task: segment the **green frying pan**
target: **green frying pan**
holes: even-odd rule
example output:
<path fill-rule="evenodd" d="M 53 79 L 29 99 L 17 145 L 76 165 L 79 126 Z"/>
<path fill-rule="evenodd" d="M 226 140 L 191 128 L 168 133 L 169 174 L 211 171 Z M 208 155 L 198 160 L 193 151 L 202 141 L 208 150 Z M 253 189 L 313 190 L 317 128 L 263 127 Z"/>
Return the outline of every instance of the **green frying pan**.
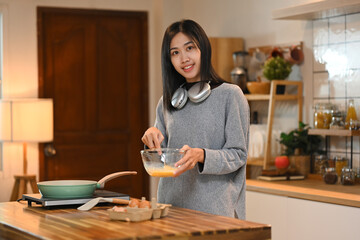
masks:
<path fill-rule="evenodd" d="M 94 191 L 99 188 L 99 189 L 104 188 L 105 182 L 117 177 L 128 175 L 134 175 L 138 173 L 135 171 L 126 171 L 122 172 L 118 172 L 107 175 L 97 182 L 88 180 L 59 180 L 38 182 L 37 185 L 42 196 L 42 197 L 47 198 L 67 199 L 74 198 L 80 198 L 89 197 L 93 196 Z"/>

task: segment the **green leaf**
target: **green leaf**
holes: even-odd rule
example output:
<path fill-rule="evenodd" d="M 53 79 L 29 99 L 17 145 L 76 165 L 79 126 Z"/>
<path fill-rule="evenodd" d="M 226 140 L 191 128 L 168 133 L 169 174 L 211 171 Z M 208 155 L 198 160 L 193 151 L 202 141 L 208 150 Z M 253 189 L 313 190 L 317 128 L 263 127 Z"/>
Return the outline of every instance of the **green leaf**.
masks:
<path fill-rule="evenodd" d="M 308 124 L 304 124 L 304 123 L 300 121 L 297 129 L 295 129 L 287 133 L 282 132 L 280 135 L 280 141 L 279 139 L 280 144 L 284 145 L 285 147 L 285 155 L 293 155 L 295 151 L 295 149 L 300 149 L 301 154 L 306 155 L 308 155 L 316 153 L 322 153 L 322 150 L 320 148 L 322 140 L 323 139 L 319 136 L 315 135 L 310 135 L 309 136 L 308 131 L 310 128 Z"/>

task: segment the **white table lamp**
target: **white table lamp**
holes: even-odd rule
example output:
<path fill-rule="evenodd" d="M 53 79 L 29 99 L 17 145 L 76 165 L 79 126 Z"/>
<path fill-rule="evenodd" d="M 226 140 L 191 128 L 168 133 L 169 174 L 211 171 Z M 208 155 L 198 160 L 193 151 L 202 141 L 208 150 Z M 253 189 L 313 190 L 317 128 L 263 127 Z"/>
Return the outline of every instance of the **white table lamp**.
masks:
<path fill-rule="evenodd" d="M 27 99 L 0 99 L 0 142 L 23 142 L 23 176 L 15 176 L 16 180 L 12 196 L 14 193 L 15 187 L 20 187 L 20 190 L 24 188 L 21 184 L 25 184 L 24 193 L 26 193 L 26 185 L 27 181 L 36 180 L 35 175 L 27 175 L 27 143 L 32 142 L 51 142 L 53 139 L 53 103 L 52 99 Z M 36 184 L 30 182 L 32 184 L 33 192 Z M 18 179 L 19 181 L 19 186 L 16 186 Z M 20 179 L 25 179 L 24 183 Z M 11 197 L 14 199 L 15 195 Z"/>

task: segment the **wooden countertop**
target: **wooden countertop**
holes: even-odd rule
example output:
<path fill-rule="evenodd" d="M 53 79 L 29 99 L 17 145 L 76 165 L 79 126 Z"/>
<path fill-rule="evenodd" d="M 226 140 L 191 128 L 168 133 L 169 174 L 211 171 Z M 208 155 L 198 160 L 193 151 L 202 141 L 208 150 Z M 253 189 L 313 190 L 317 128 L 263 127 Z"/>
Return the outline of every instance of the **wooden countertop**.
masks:
<path fill-rule="evenodd" d="M 83 212 L 76 209 L 48 209 L 36 206 L 29 208 L 25 202 L 6 202 L 0 204 L 0 239 L 70 239 L 74 240 L 79 239 L 85 240 L 92 239 L 119 239 L 123 240 L 138 239 L 207 239 L 211 240 L 220 239 L 241 239 L 258 240 L 271 238 L 271 229 L 270 225 L 256 223 L 220 216 L 214 215 L 186 209 L 171 207 L 168 216 L 163 218 L 140 222 L 127 222 L 111 220 L 106 211 L 112 206 L 104 206 L 96 207 L 90 211 Z"/>
<path fill-rule="evenodd" d="M 320 180 L 314 179 L 283 181 L 270 182 L 266 181 L 258 180 L 247 179 L 247 190 L 250 191 L 265 193 L 296 198 L 341 205 L 355 207 L 360 207 L 360 185 L 345 186 L 340 184 L 331 185 L 327 184 Z"/>

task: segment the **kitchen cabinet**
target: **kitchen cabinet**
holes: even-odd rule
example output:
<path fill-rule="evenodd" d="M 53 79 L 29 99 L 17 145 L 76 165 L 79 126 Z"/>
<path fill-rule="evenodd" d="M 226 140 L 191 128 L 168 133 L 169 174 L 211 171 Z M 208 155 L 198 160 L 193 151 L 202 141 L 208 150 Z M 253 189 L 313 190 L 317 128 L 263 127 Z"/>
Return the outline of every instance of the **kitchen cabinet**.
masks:
<path fill-rule="evenodd" d="M 333 136 L 337 136 L 350 137 L 351 149 L 350 156 L 349 167 L 352 168 L 353 158 L 353 137 L 356 136 L 360 136 L 360 130 L 355 130 L 337 129 L 309 129 L 308 135 L 320 135 L 325 136 L 325 141 L 326 151 L 327 153 L 329 148 L 330 142 L 330 137 Z"/>
<path fill-rule="evenodd" d="M 323 181 L 311 176 L 304 180 L 281 181 L 277 181 L 271 182 L 251 179 L 247 179 L 247 190 L 257 192 L 280 196 L 284 196 L 288 197 L 313 201 L 352 207 L 360 209 L 360 185 L 344 186 L 340 184 L 327 184 Z"/>
<path fill-rule="evenodd" d="M 252 240 L 261 240 L 270 239 L 271 235 L 271 227 L 267 224 L 262 224 L 226 217 L 201 212 L 182 208 L 171 207 L 168 216 L 159 219 L 155 219 L 141 222 L 127 222 L 111 220 L 106 210 L 112 206 L 98 206 L 89 211 L 80 211 L 76 209 L 67 208 L 63 209 L 49 209 L 37 206 L 29 207 L 25 204 L 17 202 L 0 203 L 0 239 L 54 239 L 61 240 L 70 239 L 75 240 L 80 239 L 84 240 L 97 239 L 116 239 L 120 240 L 139 239 L 156 239 L 207 240 L 226 239 L 233 240 L 237 239 Z"/>
<path fill-rule="evenodd" d="M 357 219 L 360 214 L 360 185 L 349 186 L 345 186 L 338 184 L 332 185 L 328 185 L 321 181 L 313 179 L 305 179 L 307 180 L 270 182 L 255 180 L 247 180 L 246 205 L 246 220 L 269 224 L 272 226 L 272 239 L 277 240 L 286 240 L 290 239 L 295 240 L 313 240 L 324 239 L 328 240 L 349 239 L 358 239 L 360 232 Z"/>
<path fill-rule="evenodd" d="M 298 81 L 276 80 L 271 81 L 270 94 L 245 94 L 245 96 L 249 102 L 252 101 L 268 101 L 269 103 L 268 111 L 267 126 L 265 147 L 264 158 L 248 159 L 247 164 L 250 165 L 262 166 L 264 169 L 268 169 L 273 164 L 275 158 L 271 156 L 271 146 L 273 125 L 273 121 L 276 104 L 277 101 L 297 101 L 298 109 L 298 121 L 302 121 L 302 109 L 303 95 L 302 97 L 303 89 L 302 82 Z M 296 94 L 277 94 L 276 91 L 277 87 L 282 85 L 289 86 L 294 86 L 298 89 Z"/>
<path fill-rule="evenodd" d="M 247 220 L 252 221 L 266 223 L 272 225 L 272 239 L 277 240 L 286 240 L 290 239 L 295 240 L 315 240 L 324 239 L 328 240 L 349 239 L 356 239 L 360 236 L 360 232 L 357 219 L 360 214 L 360 208 L 348 207 L 338 205 L 300 199 L 255 192 L 247 191 L 247 195 L 246 202 Z"/>
<path fill-rule="evenodd" d="M 341 16 L 342 15 L 356 13 L 360 12 L 360 0 L 327 0 L 325 1 L 319 1 L 307 3 L 291 7 L 284 8 L 275 10 L 272 13 L 273 19 L 282 20 L 280 19 L 287 20 L 311 20 L 329 17 Z"/>

